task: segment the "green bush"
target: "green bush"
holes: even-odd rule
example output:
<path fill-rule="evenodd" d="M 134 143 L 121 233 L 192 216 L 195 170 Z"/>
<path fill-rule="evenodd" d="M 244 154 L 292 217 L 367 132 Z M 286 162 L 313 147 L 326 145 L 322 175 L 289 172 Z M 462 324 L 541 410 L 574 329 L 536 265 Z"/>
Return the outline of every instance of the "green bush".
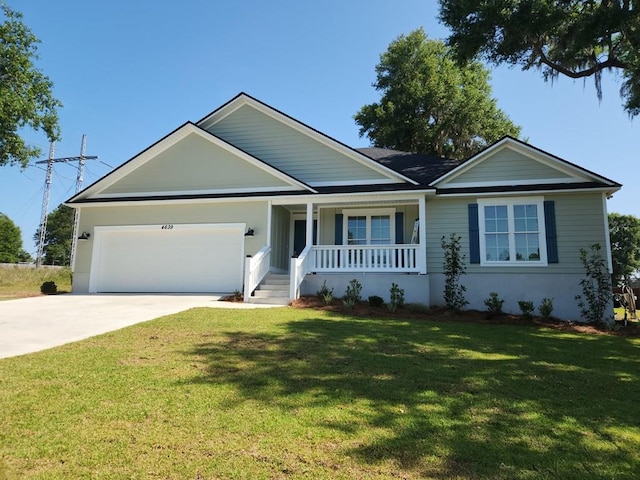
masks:
<path fill-rule="evenodd" d="M 328 305 L 332 303 L 334 297 L 333 294 L 334 289 L 333 288 L 329 289 L 327 285 L 325 280 L 322 285 L 320 290 L 317 292 L 317 296 L 321 299 L 322 299 L 325 305 Z"/>
<path fill-rule="evenodd" d="M 607 263 L 605 257 L 601 254 L 601 245 L 597 243 L 592 245 L 590 254 L 584 249 L 580 249 L 580 259 L 585 269 L 586 276 L 580 283 L 583 294 L 575 296 L 582 315 L 589 323 L 612 323 L 613 319 L 611 314 L 607 312 L 607 307 L 612 300 L 611 277 L 608 271 Z"/>
<path fill-rule="evenodd" d="M 403 306 L 405 299 L 404 294 L 404 290 L 400 288 L 396 283 L 392 283 L 390 290 L 390 300 L 388 306 L 389 311 L 394 312 L 399 308 Z"/>
<path fill-rule="evenodd" d="M 381 296 L 373 295 L 368 297 L 369 305 L 372 307 L 380 307 L 384 305 L 384 300 Z"/>
<path fill-rule="evenodd" d="M 523 316 L 527 317 L 531 317 L 535 310 L 534 304 L 532 301 L 528 301 L 520 300 L 522 301 L 518 301 L 518 304 L 520 309 Z"/>
<path fill-rule="evenodd" d="M 489 297 L 483 301 L 486 306 L 487 306 L 488 310 L 491 314 L 502 314 L 502 308 L 504 301 L 498 297 L 497 292 L 490 292 Z"/>
<path fill-rule="evenodd" d="M 444 258 L 443 269 L 445 276 L 445 283 L 444 298 L 447 308 L 453 310 L 460 310 L 465 307 L 468 303 L 465 297 L 466 287 L 460 284 L 461 277 L 466 273 L 465 256 L 461 254 L 461 244 L 460 246 L 461 237 L 452 232 L 447 242 L 444 236 L 441 239 L 441 246 L 444 251 Z"/>
<path fill-rule="evenodd" d="M 553 298 L 545 298 L 547 297 L 543 298 L 538 308 L 538 310 L 540 314 L 543 318 L 550 318 L 551 314 L 553 310 Z"/>
<path fill-rule="evenodd" d="M 352 279 L 347 286 L 345 295 L 343 301 L 344 306 L 352 308 L 361 300 L 361 294 L 362 286 L 360 282 L 356 279 Z"/>
<path fill-rule="evenodd" d="M 56 294 L 57 292 L 57 286 L 55 282 L 53 281 L 46 281 L 41 285 L 40 289 L 41 293 L 46 294 Z"/>

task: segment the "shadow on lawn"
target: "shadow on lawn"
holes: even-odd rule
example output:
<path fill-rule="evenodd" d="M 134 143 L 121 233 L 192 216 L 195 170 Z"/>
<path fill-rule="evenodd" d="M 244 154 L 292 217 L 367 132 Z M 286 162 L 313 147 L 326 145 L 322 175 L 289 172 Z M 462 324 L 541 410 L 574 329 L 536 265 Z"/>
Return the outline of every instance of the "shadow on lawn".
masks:
<path fill-rule="evenodd" d="M 238 402 L 247 398 L 263 400 L 283 408 L 300 408 L 299 396 L 305 395 L 303 406 L 328 406 L 360 404 L 352 413 L 354 423 L 318 418 L 315 425 L 357 435 L 360 429 L 383 429 L 386 433 L 374 441 L 345 452 L 371 464 L 384 459 L 394 459 L 399 466 L 439 479 L 459 476 L 475 478 L 634 478 L 640 470 L 638 431 L 640 424 L 637 402 L 640 398 L 640 365 L 638 344 L 626 339 L 600 336 L 565 334 L 530 327 L 478 325 L 342 317 L 338 318 L 308 318 L 287 323 L 287 333 L 280 336 L 229 331 L 221 342 L 201 344 L 191 353 L 203 357 L 208 364 L 207 373 L 191 381 L 204 383 L 231 382 L 242 392 Z M 445 468 L 430 469 L 429 457 L 444 458 Z M 623 430 L 632 428 L 636 433 L 624 442 Z"/>

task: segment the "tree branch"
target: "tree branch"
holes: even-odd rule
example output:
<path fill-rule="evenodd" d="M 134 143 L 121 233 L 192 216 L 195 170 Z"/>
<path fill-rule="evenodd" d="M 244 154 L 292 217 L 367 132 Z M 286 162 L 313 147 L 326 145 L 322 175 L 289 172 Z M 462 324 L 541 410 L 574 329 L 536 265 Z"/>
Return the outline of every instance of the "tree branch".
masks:
<path fill-rule="evenodd" d="M 576 71 L 554 62 L 548 58 L 540 46 L 535 46 L 534 48 L 541 62 L 557 72 L 574 79 L 586 77 L 593 75 L 605 69 L 612 68 L 618 68 L 625 69 L 630 68 L 630 65 L 614 57 L 609 56 L 604 62 L 596 62 L 591 68 Z"/>

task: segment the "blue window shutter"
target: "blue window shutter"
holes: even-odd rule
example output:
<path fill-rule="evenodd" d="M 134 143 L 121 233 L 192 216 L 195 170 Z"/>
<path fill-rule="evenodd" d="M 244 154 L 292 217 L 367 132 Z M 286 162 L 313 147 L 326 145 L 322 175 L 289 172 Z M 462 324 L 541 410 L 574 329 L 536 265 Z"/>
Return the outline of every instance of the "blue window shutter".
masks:
<path fill-rule="evenodd" d="M 470 264 L 480 264 L 480 238 L 478 214 L 478 204 L 468 204 L 468 213 L 469 235 L 469 240 Z"/>
<path fill-rule="evenodd" d="M 404 244 L 404 212 L 395 212 L 395 244 Z"/>
<path fill-rule="evenodd" d="M 343 214 L 336 214 L 335 217 L 335 245 L 342 245 L 343 243 Z"/>
<path fill-rule="evenodd" d="M 558 252 L 557 235 L 555 213 L 555 201 L 544 201 L 544 205 L 545 227 L 546 235 L 547 255 L 548 263 L 559 263 Z"/>

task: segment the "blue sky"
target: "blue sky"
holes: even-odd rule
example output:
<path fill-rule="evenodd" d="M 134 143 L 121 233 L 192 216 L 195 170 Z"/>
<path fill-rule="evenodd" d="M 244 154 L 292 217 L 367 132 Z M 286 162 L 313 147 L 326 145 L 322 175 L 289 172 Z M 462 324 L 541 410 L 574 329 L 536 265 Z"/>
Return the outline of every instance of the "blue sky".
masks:
<path fill-rule="evenodd" d="M 188 120 L 196 121 L 242 91 L 353 147 L 368 146 L 368 139 L 359 137 L 353 116 L 362 106 L 380 99 L 372 86 L 379 57 L 394 39 L 421 26 L 431 38 L 445 38 L 448 32 L 437 20 L 438 9 L 436 0 L 327 0 L 320 2 L 245 0 L 241 2 L 200 0 L 167 1 L 161 0 L 116 0 L 96 2 L 69 0 L 7 0 L 8 5 L 24 14 L 24 21 L 40 40 L 38 66 L 54 83 L 54 95 L 65 104 L 59 113 L 63 139 L 56 144 L 56 157 L 79 155 L 82 133 L 87 133 L 87 155 L 99 155 L 99 161 L 88 161 L 85 173 L 85 187 Z M 609 211 L 640 216 L 640 118 L 632 122 L 623 110 L 615 75 L 605 76 L 603 102 L 597 102 L 592 79 L 575 81 L 562 77 L 553 84 L 544 82 L 538 72 L 492 67 L 492 89 L 499 105 L 513 121 L 523 127 L 522 134 L 533 145 L 625 185 L 608 203 Z M 25 250 L 36 253 L 32 237 L 39 225 L 45 174 L 41 164 L 22 171 L 17 167 L 0 167 L 0 211 L 8 215 L 22 230 Z M 57 164 L 54 171 L 49 211 L 74 194 L 76 172 L 75 165 Z M 48 143 L 44 133 L 26 132 L 27 139 L 48 154 Z"/>

